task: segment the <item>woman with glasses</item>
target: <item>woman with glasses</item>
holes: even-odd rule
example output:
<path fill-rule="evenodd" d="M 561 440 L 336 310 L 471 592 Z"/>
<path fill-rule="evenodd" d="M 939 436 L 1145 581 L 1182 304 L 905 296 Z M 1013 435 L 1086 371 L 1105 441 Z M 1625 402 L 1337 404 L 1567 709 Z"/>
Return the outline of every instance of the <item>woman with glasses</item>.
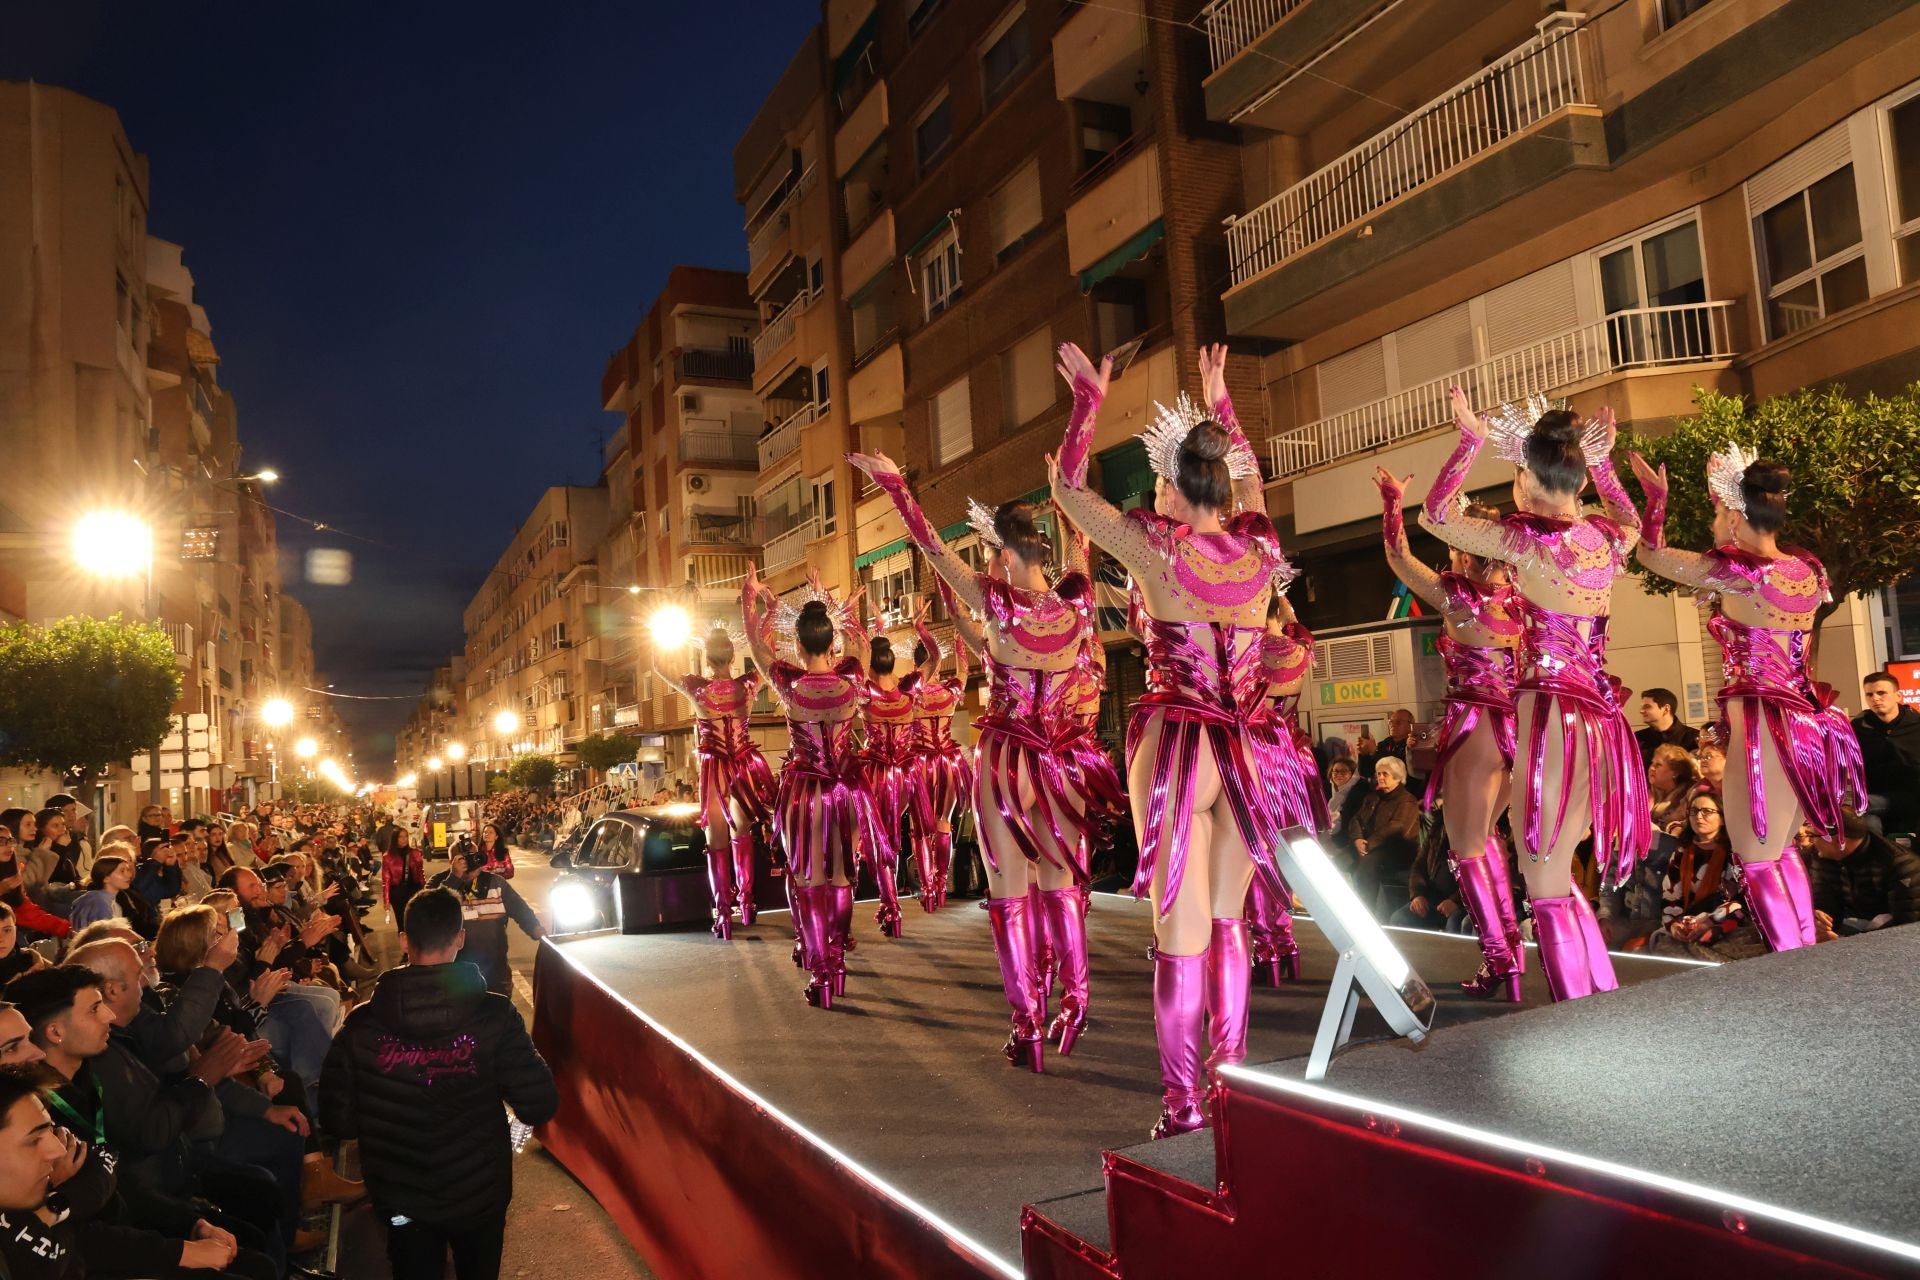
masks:
<path fill-rule="evenodd" d="M 1685 825 L 1662 879 L 1662 912 L 1660 928 L 1649 938 L 1648 949 L 1652 954 L 1684 955 L 1702 959 L 1727 959 L 1733 956 L 1718 954 L 1716 948 L 1735 942 L 1748 921 L 1733 870 L 1735 865 L 1722 797 L 1710 789 L 1699 788 L 1687 799 Z M 1748 953 L 1760 950 L 1756 940 Z"/>

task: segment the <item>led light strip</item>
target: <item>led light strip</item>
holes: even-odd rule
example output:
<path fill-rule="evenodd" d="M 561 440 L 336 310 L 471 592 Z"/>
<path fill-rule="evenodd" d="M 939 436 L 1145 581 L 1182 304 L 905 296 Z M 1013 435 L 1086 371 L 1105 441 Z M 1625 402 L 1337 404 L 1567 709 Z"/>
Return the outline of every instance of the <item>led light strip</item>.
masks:
<path fill-rule="evenodd" d="M 1237 1083 L 1259 1089 L 1275 1089 L 1343 1107 L 1351 1107 L 1424 1126 L 1444 1134 L 1513 1154 L 1567 1163 L 1579 1168 L 1625 1181 L 1646 1184 L 1682 1197 L 1702 1201 L 1712 1206 L 1772 1220 L 1898 1256 L 1909 1261 L 1920 1261 L 1920 1247 L 1858 1228 L 1643 1169 L 1635 1169 L 1606 1160 L 1511 1138 L 1421 1111 L 1240 1066 L 1230 1065 L 1219 1068 L 1219 1074 Z"/>
<path fill-rule="evenodd" d="M 833 1161 L 941 1233 L 1009 1280 L 1023 1280 L 1023 1268 L 1005 1259 L 875 1173 L 764 1098 L 679 1036 L 642 1011 L 592 972 L 576 964 L 575 969 L 664 1038 L 765 1113 L 813 1145 Z"/>

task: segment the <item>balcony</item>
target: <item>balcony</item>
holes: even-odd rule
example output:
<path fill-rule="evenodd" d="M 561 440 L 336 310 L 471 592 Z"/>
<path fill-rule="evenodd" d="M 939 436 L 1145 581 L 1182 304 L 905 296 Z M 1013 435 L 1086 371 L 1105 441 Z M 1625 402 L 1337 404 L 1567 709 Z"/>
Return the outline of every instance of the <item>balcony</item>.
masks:
<path fill-rule="evenodd" d="M 749 233 L 749 290 L 754 290 L 761 267 L 775 262 L 774 249 L 786 243 L 795 205 L 814 185 L 816 170 L 814 166 L 809 166 L 777 201 L 758 227 Z"/>
<path fill-rule="evenodd" d="M 765 539 L 762 550 L 765 572 L 770 574 L 782 568 L 803 561 L 806 557 L 808 544 L 822 536 L 822 522 L 818 514 L 808 511 L 783 532 Z"/>
<path fill-rule="evenodd" d="M 695 506 L 689 508 L 681 528 L 680 542 L 687 547 L 727 547 L 740 548 L 754 546 L 754 536 L 750 521 L 735 508 L 712 508 Z"/>
<path fill-rule="evenodd" d="M 757 442 L 757 455 L 760 468 L 764 471 L 770 470 L 776 463 L 797 452 L 801 443 L 801 432 L 815 419 L 816 411 L 814 404 L 806 404 L 784 420 Z"/>
<path fill-rule="evenodd" d="M 795 337 L 798 316 L 812 300 L 809 293 L 802 291 L 791 300 L 772 318 L 768 320 L 753 341 L 751 374 L 763 375 L 773 370 Z"/>
<path fill-rule="evenodd" d="M 1086 273 L 1151 230 L 1162 218 L 1159 143 L 1150 136 L 1137 135 L 1081 177 L 1066 209 L 1069 268 L 1076 273 Z"/>
<path fill-rule="evenodd" d="M 1132 84 L 1139 77 L 1146 40 L 1142 0 L 1123 0 L 1081 6 L 1064 19 L 1051 41 L 1056 97 L 1063 101 L 1074 99 L 1096 102 L 1125 103 L 1133 96 Z"/>
<path fill-rule="evenodd" d="M 1298 475 L 1355 455 L 1394 444 L 1448 426 L 1452 416 L 1447 404 L 1449 387 L 1462 386 L 1476 407 L 1519 401 L 1534 393 L 1551 395 L 1591 380 L 1626 372 L 1706 365 L 1731 360 L 1730 301 L 1624 311 L 1445 375 L 1392 396 L 1376 400 L 1274 436 L 1269 442 L 1275 479 Z"/>
<path fill-rule="evenodd" d="M 674 366 L 677 380 L 681 382 L 729 382 L 746 383 L 751 381 L 754 368 L 753 356 L 745 349 L 726 349 L 682 348 L 676 353 Z"/>
<path fill-rule="evenodd" d="M 757 442 L 754 436 L 727 432 L 697 431 L 683 431 L 679 438 L 679 458 L 682 463 L 736 466 L 754 466 L 758 457 Z"/>
<path fill-rule="evenodd" d="M 176 664 L 183 669 L 191 667 L 193 651 L 193 628 L 191 624 L 167 622 L 162 624 L 169 638 L 176 660 Z"/>

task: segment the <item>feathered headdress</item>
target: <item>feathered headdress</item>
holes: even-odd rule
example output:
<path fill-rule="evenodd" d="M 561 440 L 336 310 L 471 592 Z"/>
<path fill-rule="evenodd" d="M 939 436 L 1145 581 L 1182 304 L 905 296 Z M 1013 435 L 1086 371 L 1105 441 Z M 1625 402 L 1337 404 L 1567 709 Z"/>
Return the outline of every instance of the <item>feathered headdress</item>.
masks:
<path fill-rule="evenodd" d="M 1211 420 L 1211 416 L 1192 401 L 1186 392 L 1180 392 L 1172 409 L 1156 401 L 1157 416 L 1153 423 L 1139 435 L 1146 449 L 1151 468 L 1157 476 L 1170 482 L 1177 478 L 1179 452 L 1187 436 L 1194 426 Z M 1260 478 L 1259 464 L 1250 447 L 1240 444 L 1229 450 L 1225 460 L 1232 480 L 1237 481 Z"/>
<path fill-rule="evenodd" d="M 995 511 L 970 496 L 967 500 L 967 521 L 986 549 L 991 550 L 999 550 L 1003 544 L 995 526 Z"/>
<path fill-rule="evenodd" d="M 848 634 L 865 636 L 866 632 L 851 603 L 839 600 L 832 593 L 810 582 L 796 593 L 802 602 L 798 607 L 788 596 L 778 596 L 770 612 L 770 620 L 783 651 L 798 654 L 797 627 L 800 609 L 807 603 L 818 602 L 825 604 L 835 631 L 833 653 L 843 652 Z"/>
<path fill-rule="evenodd" d="M 1745 516 L 1746 503 L 1743 491 L 1743 483 L 1746 471 L 1757 459 L 1758 455 L 1731 441 L 1726 449 L 1711 455 L 1707 467 L 1707 482 L 1712 500 L 1717 504 Z"/>
<path fill-rule="evenodd" d="M 1495 456 L 1519 466 L 1526 466 L 1526 444 L 1539 418 L 1551 411 L 1566 408 L 1565 402 L 1552 399 L 1541 393 L 1535 393 L 1519 404 L 1509 402 L 1484 417 L 1488 427 L 1488 441 Z M 1581 424 L 1581 447 L 1584 458 L 1590 466 L 1607 456 L 1606 423 L 1602 418 L 1587 418 Z"/>

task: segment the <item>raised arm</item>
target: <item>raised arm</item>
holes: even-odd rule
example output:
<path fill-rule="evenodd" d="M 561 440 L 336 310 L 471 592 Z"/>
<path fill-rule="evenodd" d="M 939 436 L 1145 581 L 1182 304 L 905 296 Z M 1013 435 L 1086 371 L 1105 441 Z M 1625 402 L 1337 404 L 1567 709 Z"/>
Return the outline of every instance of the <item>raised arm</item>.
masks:
<path fill-rule="evenodd" d="M 1224 343 L 1201 348 L 1199 360 L 1203 391 L 1207 405 L 1215 420 L 1230 434 L 1233 454 L 1244 453 L 1243 475 L 1233 481 L 1233 496 L 1237 510 L 1267 512 L 1264 484 L 1256 453 L 1238 421 L 1226 384 L 1227 347 Z"/>
<path fill-rule="evenodd" d="M 750 650 L 756 665 L 763 672 L 771 673 L 776 660 L 771 618 L 764 599 L 764 588 L 754 568 L 750 565 L 743 583 L 741 605 L 743 622 Z"/>
<path fill-rule="evenodd" d="M 663 664 L 656 664 L 654 671 L 666 685 L 684 698 L 691 704 L 697 704 L 694 694 L 687 685 L 685 675 L 676 675 Z"/>
<path fill-rule="evenodd" d="M 1053 500 L 1064 516 L 1081 529 L 1088 538 L 1102 546 L 1138 578 L 1152 571 L 1154 565 L 1166 563 L 1142 525 L 1132 521 L 1098 494 L 1083 486 L 1072 486 L 1054 458 L 1048 460 Z"/>
<path fill-rule="evenodd" d="M 1656 472 L 1637 451 L 1630 455 L 1630 461 L 1646 495 L 1646 507 L 1639 519 L 1640 540 L 1635 550 L 1636 560 L 1648 571 L 1666 579 L 1696 588 L 1708 587 L 1714 564 L 1709 556 L 1667 547 L 1664 541 L 1664 522 L 1669 489 L 1664 463 Z"/>
<path fill-rule="evenodd" d="M 936 572 L 970 608 L 983 611 L 985 602 L 976 571 L 944 544 L 928 521 L 896 465 L 883 454 L 849 454 L 849 461 L 869 476 L 892 500 L 904 523 L 909 537 L 923 552 Z"/>
<path fill-rule="evenodd" d="M 942 579 L 938 581 L 937 585 L 948 612 L 953 621 L 956 637 L 956 662 L 960 675 L 964 679 L 966 650 L 970 650 L 985 657 L 985 635 L 980 626 L 970 613 L 960 605 L 951 587 Z"/>
<path fill-rule="evenodd" d="M 1421 600 L 1437 610 L 1445 609 L 1445 596 L 1439 574 L 1413 556 L 1405 533 L 1403 504 L 1406 487 L 1413 476 L 1397 480 L 1383 468 L 1376 467 L 1374 478 L 1383 502 L 1383 539 L 1386 558 L 1395 575 Z"/>
<path fill-rule="evenodd" d="M 1063 572 L 1076 572 L 1091 578 L 1091 544 L 1085 533 L 1063 515 L 1062 519 L 1064 544 L 1062 563 Z"/>
<path fill-rule="evenodd" d="M 927 651 L 927 659 L 917 667 L 917 673 L 923 682 L 938 681 L 942 654 L 942 648 L 927 622 L 928 605 L 923 602 L 913 620 L 913 628 L 918 642 Z"/>
<path fill-rule="evenodd" d="M 1626 532 L 1630 542 L 1638 542 L 1642 532 L 1642 517 L 1616 473 L 1611 455 L 1618 430 L 1611 408 L 1606 406 L 1596 418 L 1604 433 L 1603 447 L 1589 458 L 1588 471 L 1606 514 Z"/>
<path fill-rule="evenodd" d="M 1422 527 L 1447 544 L 1485 559 L 1503 559 L 1505 542 L 1503 527 L 1497 522 L 1469 516 L 1455 509 L 1466 479 L 1486 439 L 1487 428 L 1459 387 L 1452 387 L 1449 394 L 1461 440 L 1430 486 L 1419 520 Z"/>

